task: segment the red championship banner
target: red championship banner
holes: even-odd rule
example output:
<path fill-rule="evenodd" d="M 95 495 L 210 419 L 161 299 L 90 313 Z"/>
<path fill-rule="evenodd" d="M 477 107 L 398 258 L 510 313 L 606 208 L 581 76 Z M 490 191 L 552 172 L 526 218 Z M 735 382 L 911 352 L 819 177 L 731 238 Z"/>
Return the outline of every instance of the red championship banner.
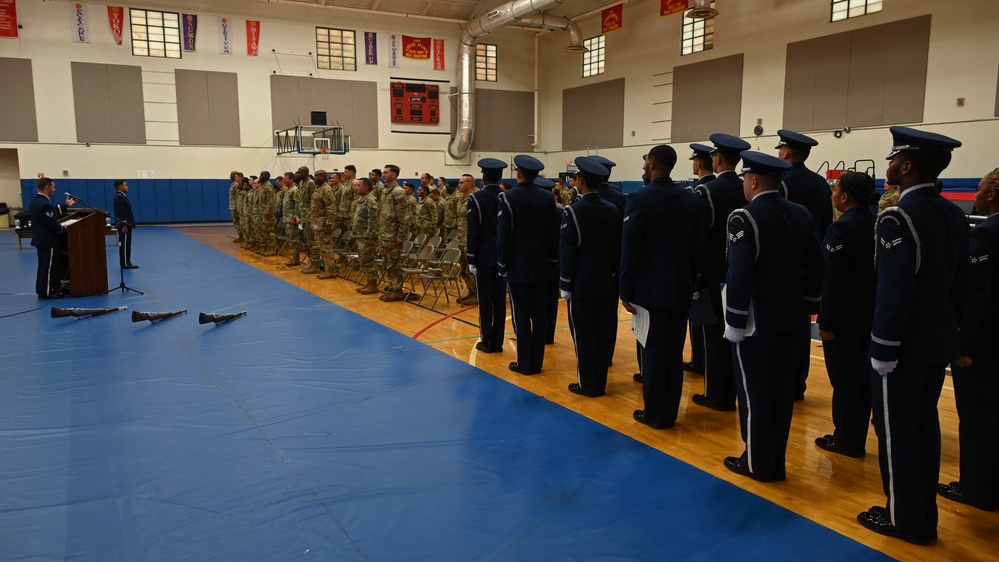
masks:
<path fill-rule="evenodd" d="M 260 36 L 260 22 L 258 21 L 247 20 L 246 23 L 247 51 L 248 56 L 257 56 L 258 52 Z"/>
<path fill-rule="evenodd" d="M 18 37 L 18 27 L 16 11 L 16 0 L 0 0 L 0 37 L 9 37 L 14 38 Z"/>
<path fill-rule="evenodd" d="M 688 7 L 688 0 L 661 0 L 661 6 L 660 15 L 663 17 L 686 11 Z"/>
<path fill-rule="evenodd" d="M 108 5 L 107 8 L 109 24 L 115 41 L 117 45 L 122 45 L 122 40 L 124 17 L 124 7 Z"/>
<path fill-rule="evenodd" d="M 402 35 L 402 53 L 403 57 L 414 59 L 421 59 L 426 60 L 430 59 L 431 49 L 431 37 L 419 38 Z"/>
<path fill-rule="evenodd" d="M 618 4 L 618 5 L 605 9 L 601 11 L 601 17 L 602 33 L 606 34 L 606 33 L 622 28 L 623 4 Z"/>
<path fill-rule="evenodd" d="M 433 39 L 433 52 L 434 70 L 439 71 L 445 70 L 445 56 L 444 39 Z"/>

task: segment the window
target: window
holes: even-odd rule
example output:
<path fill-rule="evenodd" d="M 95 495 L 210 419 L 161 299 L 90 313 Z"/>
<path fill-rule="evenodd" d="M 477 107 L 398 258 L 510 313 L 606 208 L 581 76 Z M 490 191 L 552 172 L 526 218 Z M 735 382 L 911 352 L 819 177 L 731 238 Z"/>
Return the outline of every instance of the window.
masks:
<path fill-rule="evenodd" d="M 351 71 L 356 71 L 355 40 L 355 31 L 316 27 L 317 65 L 319 69 Z"/>
<path fill-rule="evenodd" d="M 181 51 L 180 19 L 178 13 L 162 12 L 150 10 L 130 9 L 132 52 L 134 56 L 143 56 L 181 59 Z"/>
<path fill-rule="evenodd" d="M 476 45 L 476 80 L 493 82 L 497 82 L 497 45 L 480 43 Z"/>
<path fill-rule="evenodd" d="M 583 46 L 589 50 L 583 54 L 582 61 L 582 77 L 588 77 L 603 74 L 605 69 L 605 42 L 603 34 L 584 40 Z"/>
<path fill-rule="evenodd" d="M 681 55 L 687 55 L 707 50 L 713 49 L 714 33 L 714 17 L 708 18 L 693 19 L 684 16 L 682 25 L 681 46 Z M 711 7 L 716 6 L 712 0 Z"/>
<path fill-rule="evenodd" d="M 831 21 L 834 22 L 882 11 L 883 0 L 832 0 L 831 5 Z"/>

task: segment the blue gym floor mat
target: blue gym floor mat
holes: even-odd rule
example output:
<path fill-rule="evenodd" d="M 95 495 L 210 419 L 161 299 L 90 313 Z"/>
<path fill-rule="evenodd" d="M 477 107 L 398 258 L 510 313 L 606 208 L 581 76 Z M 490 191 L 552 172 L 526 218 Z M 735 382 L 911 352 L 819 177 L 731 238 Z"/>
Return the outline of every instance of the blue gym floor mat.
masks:
<path fill-rule="evenodd" d="M 577 414 L 293 286 L 164 226 L 138 230 L 133 251 L 140 269 L 125 272 L 126 284 L 141 291 L 52 301 L 58 307 L 97 308 L 128 306 L 129 310 L 86 319 L 50 318 L 49 303 L 39 303 L 32 292 L 36 259 L 33 249 L 18 250 L 12 234 L 0 234 L 0 302 L 4 365 L 0 383 L 0 558 L 7 560 L 519 560 L 716 560 L 721 559 L 882 560 L 884 555 Z M 130 322 L 130 312 L 182 310 L 189 313 L 157 324 Z M 243 312 L 248 315 L 221 326 L 197 324 L 198 312 Z M 110 267 L 110 287 L 118 286 L 118 268 Z M 116 248 L 108 247 L 109 266 L 116 264 Z"/>

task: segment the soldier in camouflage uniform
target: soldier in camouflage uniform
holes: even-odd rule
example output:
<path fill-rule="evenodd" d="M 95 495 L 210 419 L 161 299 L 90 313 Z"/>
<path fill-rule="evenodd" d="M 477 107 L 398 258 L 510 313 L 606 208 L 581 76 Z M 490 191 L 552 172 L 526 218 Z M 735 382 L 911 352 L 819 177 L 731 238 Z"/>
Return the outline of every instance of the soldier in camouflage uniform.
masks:
<path fill-rule="evenodd" d="M 291 259 L 284 264 L 287 266 L 297 266 L 301 263 L 299 258 L 302 248 L 302 243 L 301 232 L 299 228 L 300 220 L 298 206 L 298 188 L 295 182 L 293 173 L 288 172 L 284 174 L 285 186 L 282 207 L 282 212 L 288 246 L 292 253 Z"/>
<path fill-rule="evenodd" d="M 261 255 L 266 257 L 277 255 L 277 246 L 274 226 L 277 209 L 277 201 L 273 187 L 270 181 L 270 172 L 262 171 L 258 179 L 259 187 L 255 192 L 255 214 L 256 220 L 255 225 L 256 237 Z"/>
<path fill-rule="evenodd" d="M 413 225 L 414 210 L 404 191 L 397 183 L 399 168 L 391 164 L 384 166 L 383 177 L 385 181 L 385 193 L 379 205 L 379 242 L 383 263 L 389 283 L 386 294 L 379 298 L 386 302 L 394 302 L 403 300 L 405 296 L 402 290 L 403 279 L 401 257 L 402 242 L 409 238 Z"/>
<path fill-rule="evenodd" d="M 436 206 L 430 195 L 429 189 L 426 185 L 422 185 L 418 188 L 419 200 L 416 210 L 416 215 L 417 233 L 427 234 L 428 237 L 433 236 L 437 229 L 438 219 Z"/>
<path fill-rule="evenodd" d="M 344 181 L 337 195 L 337 212 L 339 225 L 344 234 L 351 229 L 353 220 L 352 205 L 356 196 L 355 194 L 354 183 L 356 179 L 356 167 L 352 165 L 346 165 L 344 173 Z"/>
<path fill-rule="evenodd" d="M 446 193 L 442 195 L 444 220 L 443 218 L 443 231 L 441 235 L 445 240 L 450 233 L 456 229 L 458 217 L 457 208 L 461 197 L 457 190 L 457 185 L 453 182 L 446 182 Z"/>
<path fill-rule="evenodd" d="M 456 195 L 461 198 L 457 200 L 456 209 L 457 218 L 456 225 L 458 246 L 460 250 L 460 276 L 467 289 L 467 294 L 459 299 L 459 303 L 465 305 L 477 304 L 477 291 L 474 277 L 468 271 L 466 254 L 467 250 L 467 213 L 468 197 L 476 191 L 477 184 L 475 178 L 467 173 L 461 177 Z"/>
<path fill-rule="evenodd" d="M 336 227 L 336 210 L 334 194 L 334 189 L 327 181 L 327 171 L 317 169 L 314 173 L 315 182 L 318 186 L 312 197 L 310 215 L 311 225 L 318 249 L 317 258 L 326 269 L 318 277 L 322 279 L 334 278 L 332 266 L 334 262 L 332 250 L 332 232 Z"/>
<path fill-rule="evenodd" d="M 366 275 L 366 283 L 356 291 L 362 294 L 372 294 L 380 292 L 377 285 L 378 275 L 375 263 L 375 259 L 378 248 L 378 204 L 372 192 L 372 184 L 369 178 L 359 178 L 354 181 L 352 189 L 355 195 L 354 212 L 351 222 L 353 226 L 352 233 L 357 245 L 361 271 Z"/>
<path fill-rule="evenodd" d="M 436 225 L 436 234 L 443 238 L 446 234 L 443 226 L 445 217 L 444 206 L 446 202 L 443 198 L 440 189 L 435 187 L 430 190 L 431 200 L 434 204 L 434 210 L 436 213 L 437 218 Z"/>
<path fill-rule="evenodd" d="M 236 224 L 238 234 L 238 238 L 244 247 L 248 248 L 250 244 L 249 239 L 250 238 L 248 225 L 250 217 L 249 213 L 250 205 L 250 194 L 252 188 L 248 178 L 241 178 L 241 184 L 236 196 L 236 212 L 238 216 L 238 221 Z"/>
<path fill-rule="evenodd" d="M 305 250 L 310 259 L 309 266 L 302 272 L 310 274 L 319 273 L 319 256 L 315 243 L 315 239 L 310 220 L 312 198 L 317 188 L 316 183 L 309 177 L 309 167 L 301 166 L 296 172 L 295 178 L 298 184 L 299 204 L 299 214 L 305 240 Z"/>
<path fill-rule="evenodd" d="M 386 191 L 385 185 L 382 180 L 382 171 L 375 169 L 373 169 L 369 176 L 373 186 L 372 192 L 375 198 L 379 205 Z"/>
<path fill-rule="evenodd" d="M 242 234 L 239 229 L 239 219 L 237 206 L 237 202 L 239 195 L 239 191 L 242 186 L 242 174 L 237 171 L 233 171 L 230 175 L 231 184 L 229 190 L 229 209 L 233 220 L 233 224 L 237 231 L 237 238 L 233 239 L 233 243 L 237 243 L 242 242 Z"/>

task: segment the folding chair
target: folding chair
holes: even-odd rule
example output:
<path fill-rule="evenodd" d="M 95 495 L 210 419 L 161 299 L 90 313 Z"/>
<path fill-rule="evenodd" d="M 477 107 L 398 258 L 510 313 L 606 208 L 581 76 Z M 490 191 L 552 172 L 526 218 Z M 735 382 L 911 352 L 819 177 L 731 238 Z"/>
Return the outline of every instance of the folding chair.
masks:
<path fill-rule="evenodd" d="M 425 244 L 416 255 L 409 266 L 402 268 L 403 276 L 403 289 L 406 294 L 407 298 L 416 291 L 416 282 L 418 277 L 427 271 L 429 261 L 435 251 L 434 245 Z"/>
<path fill-rule="evenodd" d="M 416 305 L 421 305 L 431 288 L 435 294 L 435 298 L 430 310 L 434 309 L 442 293 L 449 304 L 448 287 L 457 282 L 457 274 L 459 267 L 460 249 L 452 248 L 445 251 L 438 269 L 430 268 L 424 273 L 420 274 L 417 278 L 423 283 L 424 291 Z"/>

